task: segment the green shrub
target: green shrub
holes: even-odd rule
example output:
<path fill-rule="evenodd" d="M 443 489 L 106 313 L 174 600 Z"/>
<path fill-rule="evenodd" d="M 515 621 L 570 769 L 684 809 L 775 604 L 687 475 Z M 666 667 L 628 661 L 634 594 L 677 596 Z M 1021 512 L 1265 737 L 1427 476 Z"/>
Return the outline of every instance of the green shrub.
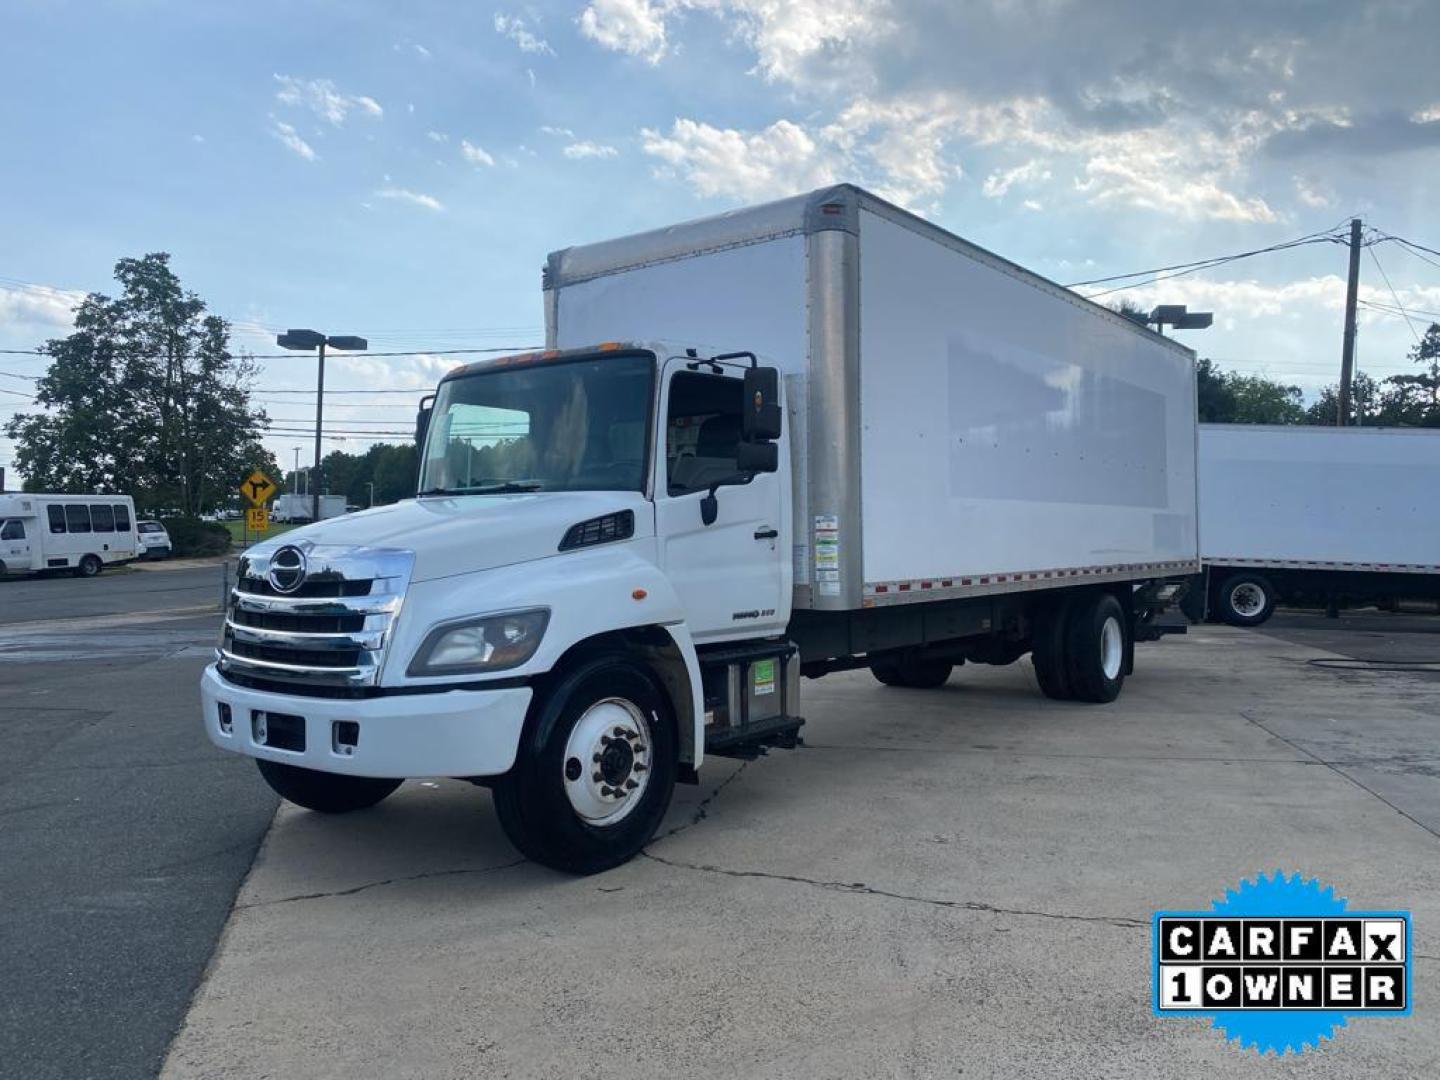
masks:
<path fill-rule="evenodd" d="M 183 517 L 168 517 L 160 519 L 171 540 L 173 555 L 178 557 L 215 555 L 228 553 L 231 546 L 231 535 L 223 524 L 202 521 L 197 518 Z"/>

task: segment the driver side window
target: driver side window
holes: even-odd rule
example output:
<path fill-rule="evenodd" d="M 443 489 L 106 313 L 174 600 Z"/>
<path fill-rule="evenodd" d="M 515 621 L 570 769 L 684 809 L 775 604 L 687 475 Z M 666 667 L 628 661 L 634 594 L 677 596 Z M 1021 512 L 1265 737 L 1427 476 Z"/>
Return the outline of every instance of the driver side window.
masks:
<path fill-rule="evenodd" d="M 667 489 L 670 496 L 677 496 L 703 490 L 737 474 L 737 450 L 741 442 L 743 401 L 743 382 L 738 379 L 692 372 L 680 372 L 671 381 L 666 430 Z"/>

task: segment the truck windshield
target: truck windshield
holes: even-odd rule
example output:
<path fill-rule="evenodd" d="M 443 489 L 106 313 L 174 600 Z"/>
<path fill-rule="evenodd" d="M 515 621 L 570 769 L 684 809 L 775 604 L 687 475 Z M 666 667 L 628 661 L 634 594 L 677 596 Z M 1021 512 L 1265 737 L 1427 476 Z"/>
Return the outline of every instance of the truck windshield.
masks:
<path fill-rule="evenodd" d="M 637 490 L 645 489 L 647 436 L 650 425 L 655 363 L 653 355 L 629 353 L 554 363 L 500 367 L 444 381 L 438 390 L 425 445 L 419 487 L 419 494 L 478 494 L 522 491 Z"/>

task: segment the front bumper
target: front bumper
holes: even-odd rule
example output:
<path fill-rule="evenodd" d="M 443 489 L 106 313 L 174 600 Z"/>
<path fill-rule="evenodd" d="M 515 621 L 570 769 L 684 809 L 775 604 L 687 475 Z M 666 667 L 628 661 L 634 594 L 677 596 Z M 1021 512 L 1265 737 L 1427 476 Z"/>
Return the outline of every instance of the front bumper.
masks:
<path fill-rule="evenodd" d="M 224 681 L 213 664 L 206 668 L 201 683 L 205 730 L 211 741 L 221 749 L 325 772 L 385 778 L 494 776 L 508 771 L 513 764 L 532 693 L 528 687 L 399 695 L 358 699 L 333 699 L 251 690 Z M 303 749 L 284 749 L 257 741 L 257 713 L 287 717 L 284 724 L 265 724 L 266 732 L 285 730 L 289 742 L 297 730 L 303 731 Z M 221 704 L 229 707 L 231 726 L 228 733 L 221 727 Z"/>

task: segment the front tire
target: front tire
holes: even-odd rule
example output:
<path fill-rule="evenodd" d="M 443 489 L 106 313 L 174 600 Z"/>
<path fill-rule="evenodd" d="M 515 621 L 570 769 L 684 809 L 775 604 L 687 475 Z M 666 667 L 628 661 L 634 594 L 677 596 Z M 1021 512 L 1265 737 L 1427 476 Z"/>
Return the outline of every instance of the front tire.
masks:
<path fill-rule="evenodd" d="M 624 655 L 608 655 L 589 660 L 564 673 L 532 704 L 514 768 L 492 786 L 498 820 L 513 845 L 528 858 L 557 870 L 579 874 L 599 873 L 628 861 L 652 838 L 670 804 L 677 768 L 676 720 L 669 702 L 646 667 Z"/>
<path fill-rule="evenodd" d="M 73 571 L 75 577 L 90 578 L 99 575 L 103 568 L 103 564 L 99 557 L 93 554 L 88 554 L 82 557 Z"/>
<path fill-rule="evenodd" d="M 367 808 L 379 803 L 401 785 L 402 780 L 361 777 L 329 773 L 257 758 L 256 764 L 263 778 L 275 792 L 288 801 L 307 809 L 323 813 L 344 813 Z"/>
<path fill-rule="evenodd" d="M 1261 625 L 1269 619 L 1275 610 L 1277 600 L 1275 590 L 1267 578 L 1262 575 L 1250 573 L 1239 573 L 1226 578 L 1221 584 L 1217 593 L 1216 610 L 1222 620 L 1230 625 L 1240 627 L 1252 627 Z"/>

